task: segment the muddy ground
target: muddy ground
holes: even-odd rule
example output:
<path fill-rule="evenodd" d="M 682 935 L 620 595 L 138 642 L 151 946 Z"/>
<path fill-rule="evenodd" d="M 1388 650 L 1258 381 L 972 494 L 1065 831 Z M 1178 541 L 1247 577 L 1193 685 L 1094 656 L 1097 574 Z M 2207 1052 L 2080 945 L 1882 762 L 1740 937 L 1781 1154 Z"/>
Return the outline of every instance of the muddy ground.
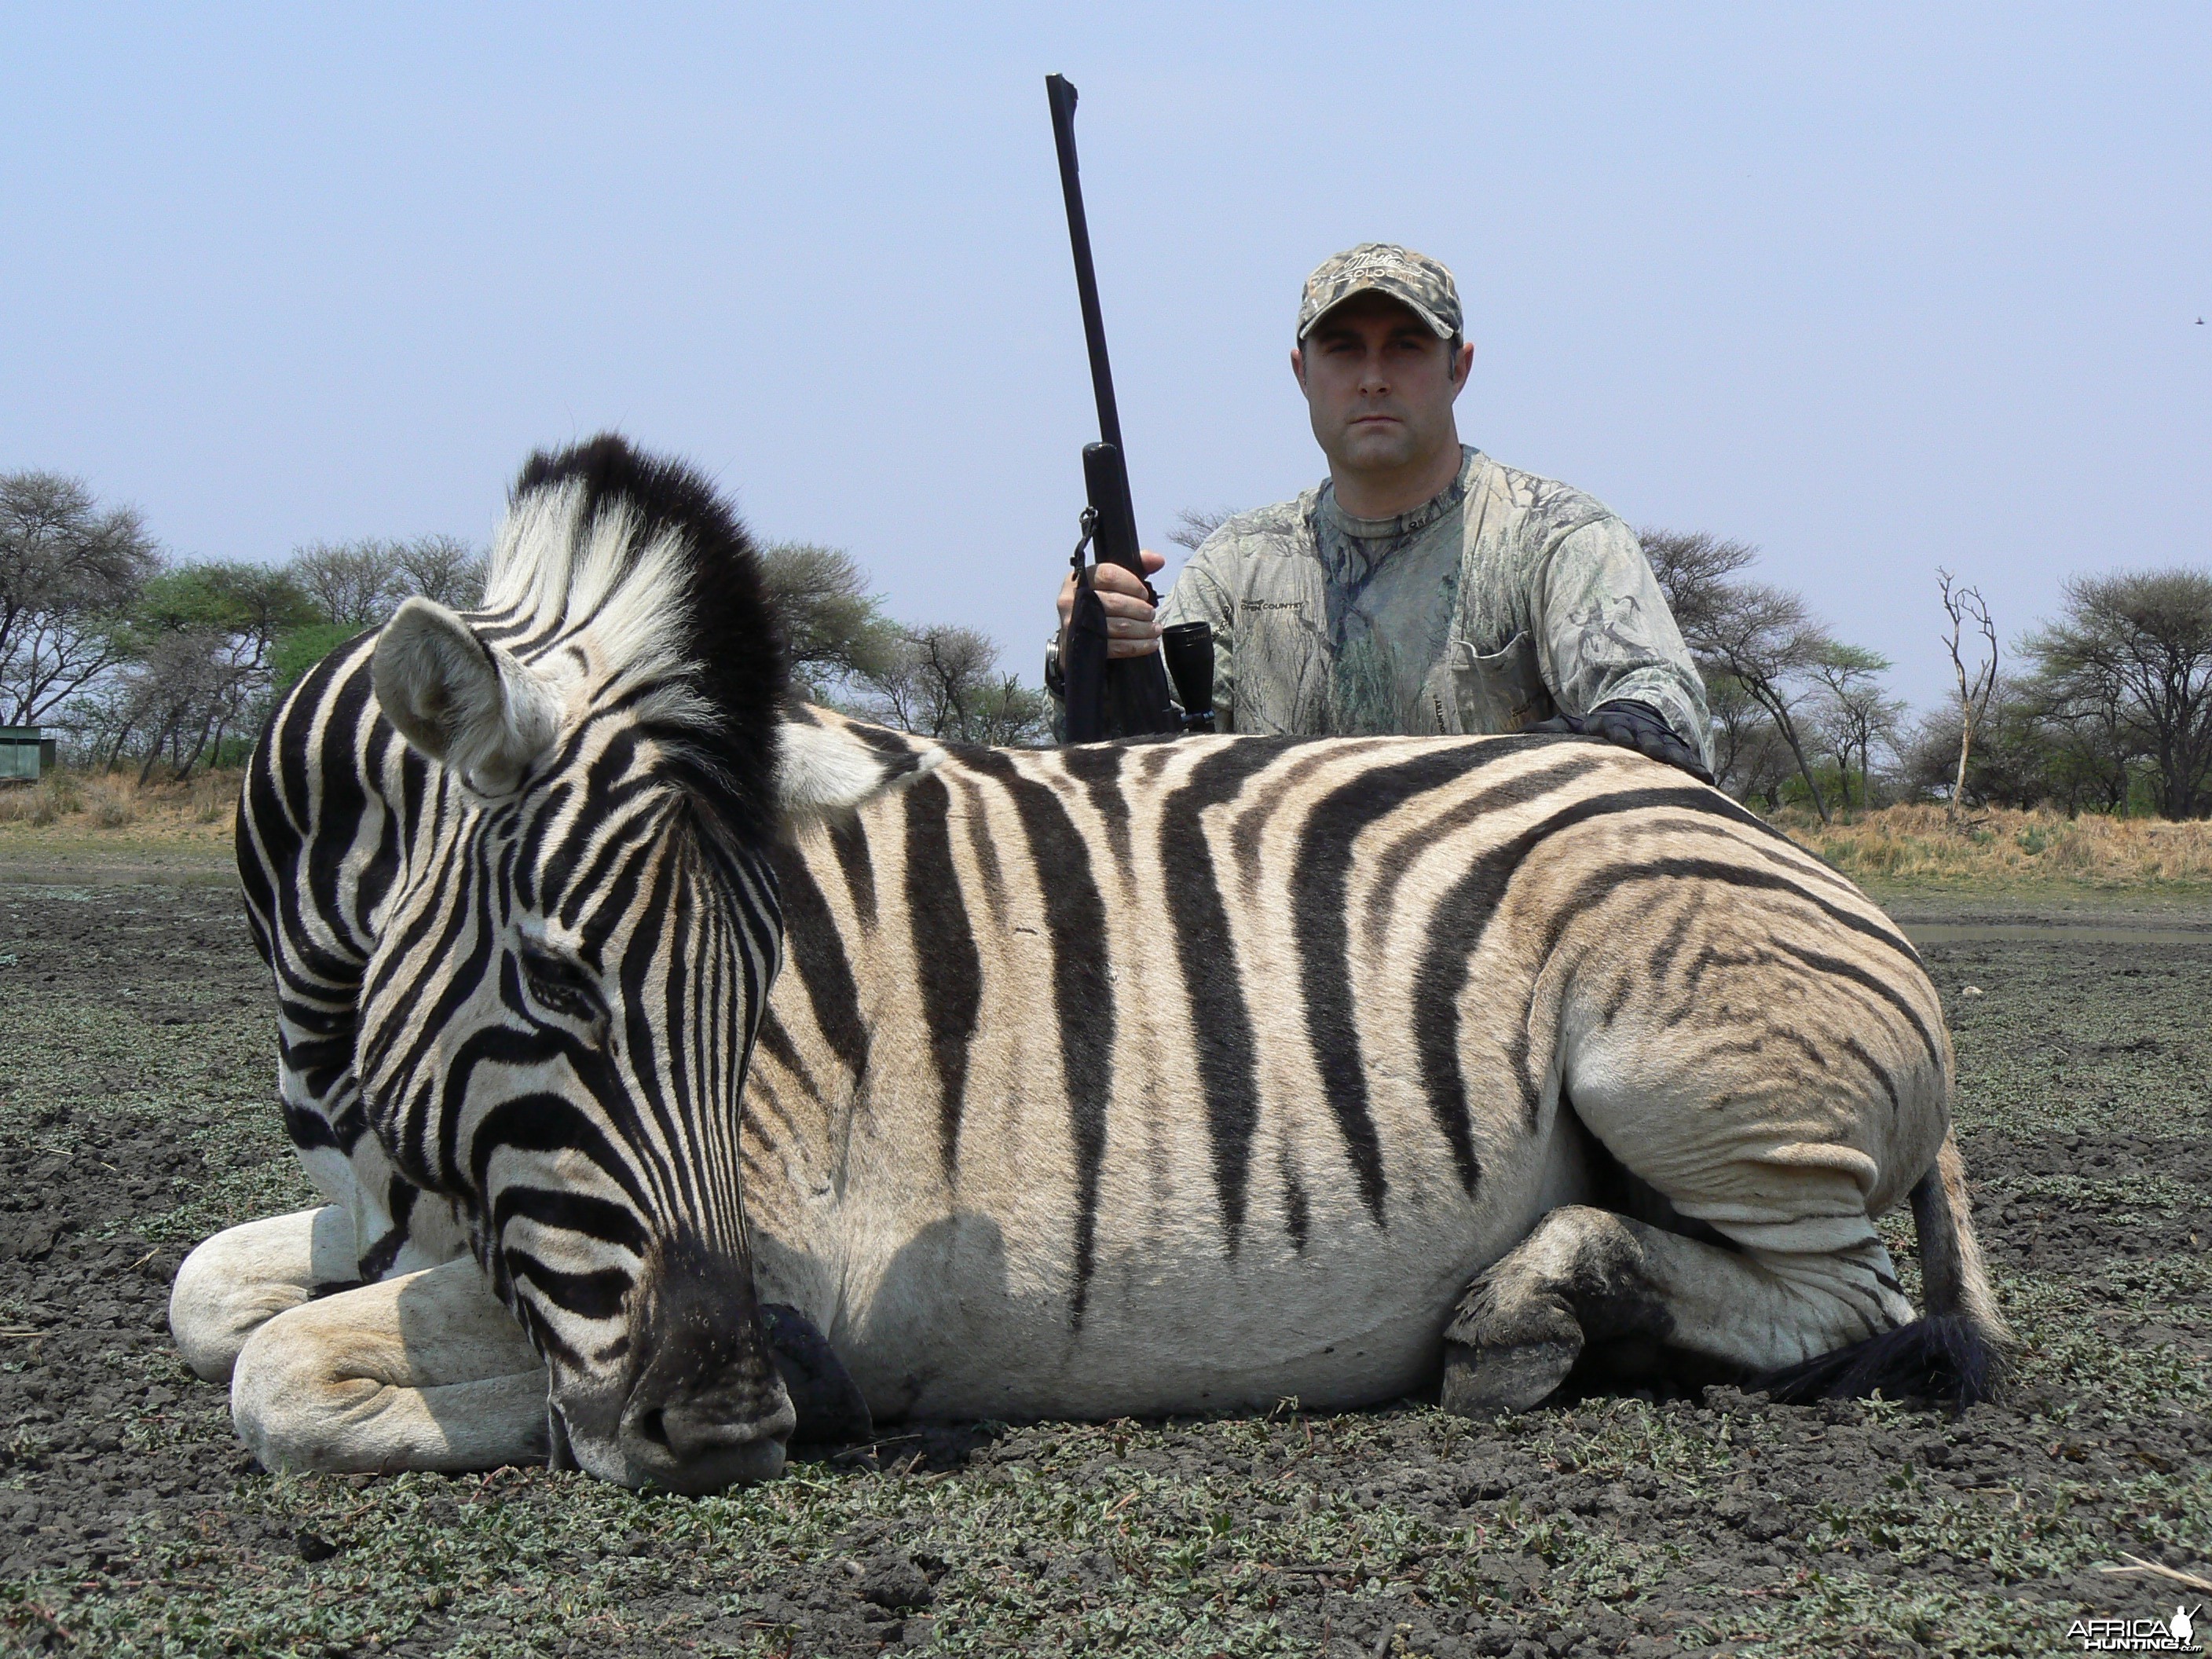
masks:
<path fill-rule="evenodd" d="M 884 1650 L 1352 1655 L 2075 1652 L 2075 1619 L 2159 1616 L 2208 1597 L 2154 1578 L 2100 1574 L 2124 1553 L 2203 1575 L 2212 1552 L 2212 941 L 1954 941 L 1929 952 L 1956 1029 L 1963 1072 L 1962 1130 L 1994 1269 L 2028 1351 L 2013 1399 L 1954 1419 L 1885 1401 L 1795 1410 L 1721 1389 L 1692 1400 L 1593 1399 L 1478 1426 L 1415 1402 L 1358 1415 L 972 1430 L 808 1462 L 770 1486 L 709 1500 L 639 1497 L 566 1474 L 330 1479 L 268 1475 L 234 1441 L 222 1391 L 194 1382 L 167 1347 L 166 1286 L 184 1250 L 216 1227 L 309 1202 L 266 1099 L 272 1067 L 268 1000 L 232 893 L 219 883 L 66 885 L 0 884 L 0 1648 L 79 1653 L 863 1654 Z"/>

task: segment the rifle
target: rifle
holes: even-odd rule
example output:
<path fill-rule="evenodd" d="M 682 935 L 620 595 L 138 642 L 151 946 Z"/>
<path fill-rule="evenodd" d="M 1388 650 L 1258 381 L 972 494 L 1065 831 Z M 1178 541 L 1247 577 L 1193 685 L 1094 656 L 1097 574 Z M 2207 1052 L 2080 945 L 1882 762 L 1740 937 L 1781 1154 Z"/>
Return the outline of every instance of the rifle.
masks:
<path fill-rule="evenodd" d="M 1099 422 L 1100 439 L 1082 450 L 1087 503 L 1081 518 L 1082 536 L 1071 559 L 1078 575 L 1074 605 L 1061 652 L 1068 743 L 1212 728 L 1211 631 L 1204 623 L 1176 626 L 1168 653 L 1186 713 L 1179 717 L 1170 701 L 1161 653 L 1111 660 L 1107 654 L 1107 621 L 1084 554 L 1091 550 L 1098 563 L 1112 562 L 1144 578 L 1125 458 L 1082 196 L 1073 131 L 1077 88 L 1063 76 L 1050 74 L 1046 79 Z M 1145 591 L 1156 606 L 1159 597 L 1146 581 Z"/>

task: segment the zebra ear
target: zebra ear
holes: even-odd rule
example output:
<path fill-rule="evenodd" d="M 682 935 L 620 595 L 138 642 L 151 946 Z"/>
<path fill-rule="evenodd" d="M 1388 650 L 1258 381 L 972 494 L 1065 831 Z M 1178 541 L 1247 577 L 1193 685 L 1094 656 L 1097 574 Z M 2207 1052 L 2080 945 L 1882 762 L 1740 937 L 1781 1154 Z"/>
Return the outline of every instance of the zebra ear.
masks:
<path fill-rule="evenodd" d="M 785 823 L 796 830 L 815 822 L 842 817 L 878 794 L 900 787 L 940 765 L 946 755 L 941 747 L 890 748 L 870 744 L 848 729 L 786 718 L 781 726 L 779 799 Z"/>
<path fill-rule="evenodd" d="M 534 672 L 506 650 L 481 639 L 460 616 L 434 602 L 416 596 L 405 601 L 382 630 L 373 659 L 373 684 L 384 714 L 413 748 L 454 772 L 471 790 L 487 797 L 509 794 L 556 740 L 559 722 L 559 699 Z"/>

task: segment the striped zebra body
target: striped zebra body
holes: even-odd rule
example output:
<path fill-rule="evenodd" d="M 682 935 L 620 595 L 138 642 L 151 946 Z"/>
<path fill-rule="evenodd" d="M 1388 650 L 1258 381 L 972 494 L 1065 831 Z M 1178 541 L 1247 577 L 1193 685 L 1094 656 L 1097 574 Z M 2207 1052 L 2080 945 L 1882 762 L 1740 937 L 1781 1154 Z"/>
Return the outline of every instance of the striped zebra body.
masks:
<path fill-rule="evenodd" d="M 1909 944 L 1855 887 L 1717 793 L 1615 746 L 1557 738 L 1293 739 L 1225 738 L 1035 753 L 959 750 L 925 780 L 781 855 L 789 965 L 773 997 L 746 1094 L 745 1177 L 763 1295 L 809 1310 L 880 1416 L 1110 1416 L 1299 1400 L 1334 1407 L 1395 1396 L 1432 1378 L 1462 1296 L 1565 1206 L 1638 1202 L 1686 1247 L 1771 1264 L 1808 1283 L 1726 1310 L 1723 1359 L 1752 1369 L 1785 1367 L 1895 1328 L 1911 1318 L 1870 1221 L 1923 1179 L 1946 1141 L 1953 1061 L 1939 1004 Z"/>

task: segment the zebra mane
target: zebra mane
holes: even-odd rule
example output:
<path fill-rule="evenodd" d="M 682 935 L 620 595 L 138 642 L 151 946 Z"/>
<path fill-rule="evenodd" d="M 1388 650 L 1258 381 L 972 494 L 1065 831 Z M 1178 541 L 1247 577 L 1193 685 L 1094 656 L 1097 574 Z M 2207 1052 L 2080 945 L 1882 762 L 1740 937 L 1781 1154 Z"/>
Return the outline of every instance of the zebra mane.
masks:
<path fill-rule="evenodd" d="M 483 611 L 498 620 L 485 631 L 526 660 L 550 655 L 566 643 L 588 635 L 592 657 L 611 672 L 628 706 L 704 762 L 705 778 L 745 820 L 767 812 L 774 793 L 778 722 L 787 685 L 787 648 L 750 537 L 709 482 L 684 463 L 643 455 L 619 434 L 605 434 L 554 453 L 535 452 L 520 472 L 491 553 Z"/>

